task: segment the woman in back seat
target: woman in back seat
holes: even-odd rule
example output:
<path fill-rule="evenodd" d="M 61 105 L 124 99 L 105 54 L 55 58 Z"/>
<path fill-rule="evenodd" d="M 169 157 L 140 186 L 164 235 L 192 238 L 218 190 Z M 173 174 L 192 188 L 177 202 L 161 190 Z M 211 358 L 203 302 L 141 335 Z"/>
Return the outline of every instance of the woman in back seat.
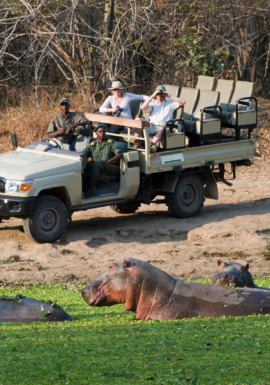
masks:
<path fill-rule="evenodd" d="M 130 93 L 124 92 L 124 87 L 120 81 L 112 81 L 112 87 L 108 90 L 112 91 L 112 95 L 106 98 L 103 104 L 98 110 L 102 113 L 111 113 L 119 117 L 129 119 L 133 119 L 131 112 L 130 106 L 130 102 L 133 100 L 144 101 L 148 99 L 148 96 L 142 95 L 138 95 Z M 121 126 L 112 125 L 109 130 L 109 132 L 117 133 L 123 127 Z M 135 137 L 140 135 L 135 133 Z"/>

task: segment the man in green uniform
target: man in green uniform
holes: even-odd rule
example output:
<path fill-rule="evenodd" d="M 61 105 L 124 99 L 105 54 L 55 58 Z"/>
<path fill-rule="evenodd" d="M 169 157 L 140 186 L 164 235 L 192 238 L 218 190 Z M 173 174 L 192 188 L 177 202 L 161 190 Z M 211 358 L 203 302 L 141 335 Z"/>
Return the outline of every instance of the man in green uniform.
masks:
<path fill-rule="evenodd" d="M 61 149 L 68 150 L 74 150 L 73 148 L 69 148 L 72 140 L 73 134 L 78 134 L 84 136 L 89 136 L 88 129 L 81 126 L 85 126 L 89 123 L 86 119 L 82 113 L 76 112 L 69 112 L 70 104 L 68 98 L 64 98 L 60 100 L 60 107 L 61 113 L 54 117 L 51 121 L 47 130 L 48 137 L 51 138 L 50 144 L 56 146 L 58 145 Z"/>
<path fill-rule="evenodd" d="M 123 156 L 115 141 L 112 139 L 106 139 L 106 126 L 103 124 L 99 124 L 95 129 L 97 136 L 97 140 L 90 143 L 83 151 L 87 155 L 88 159 L 87 164 L 85 168 L 85 172 L 91 172 L 89 189 L 84 194 L 84 198 L 87 198 L 93 195 L 93 191 L 100 174 L 115 175 L 119 174 L 119 167 L 114 163 L 120 160 Z"/>

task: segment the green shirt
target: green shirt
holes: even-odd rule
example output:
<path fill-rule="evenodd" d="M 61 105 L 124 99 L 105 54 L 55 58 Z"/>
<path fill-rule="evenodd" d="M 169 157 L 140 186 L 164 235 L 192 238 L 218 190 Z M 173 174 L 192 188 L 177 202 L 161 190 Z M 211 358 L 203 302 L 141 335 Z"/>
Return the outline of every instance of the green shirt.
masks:
<path fill-rule="evenodd" d="M 99 161 L 101 160 L 106 161 L 113 158 L 115 156 L 119 153 L 121 153 L 121 152 L 116 142 L 112 139 L 105 139 L 103 143 L 100 145 L 98 141 L 99 140 L 96 140 L 90 143 L 82 152 L 86 153 L 87 157 L 91 157 L 94 161 Z"/>

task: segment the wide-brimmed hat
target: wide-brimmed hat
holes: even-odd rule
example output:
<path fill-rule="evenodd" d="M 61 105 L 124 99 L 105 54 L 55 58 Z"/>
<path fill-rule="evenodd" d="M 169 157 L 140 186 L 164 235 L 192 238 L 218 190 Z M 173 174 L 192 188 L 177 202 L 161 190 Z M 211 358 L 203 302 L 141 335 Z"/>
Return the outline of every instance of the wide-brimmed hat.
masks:
<path fill-rule="evenodd" d="M 60 104 L 65 103 L 70 104 L 69 100 L 67 98 L 63 98 L 61 99 L 59 104 L 62 105 Z"/>
<path fill-rule="evenodd" d="M 115 81 L 113 82 L 112 83 L 111 89 L 110 87 L 109 90 L 120 89 L 124 89 L 123 84 L 119 81 Z"/>
<path fill-rule="evenodd" d="M 165 91 L 166 93 L 166 89 L 163 85 L 159 85 L 156 87 L 156 91 Z"/>

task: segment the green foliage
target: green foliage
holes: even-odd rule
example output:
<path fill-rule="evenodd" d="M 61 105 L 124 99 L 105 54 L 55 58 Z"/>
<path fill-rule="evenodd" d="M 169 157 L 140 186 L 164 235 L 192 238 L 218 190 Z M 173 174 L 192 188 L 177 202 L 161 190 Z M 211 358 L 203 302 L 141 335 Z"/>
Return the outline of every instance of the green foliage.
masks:
<path fill-rule="evenodd" d="M 197 27 L 184 28 L 183 34 L 179 40 L 178 45 L 179 43 L 181 51 L 187 52 L 186 55 L 187 59 L 180 63 L 180 67 L 187 66 L 196 68 L 198 72 L 198 75 L 213 76 L 215 71 L 221 72 L 227 65 L 227 56 L 230 53 L 223 48 L 217 48 L 216 45 L 212 44 L 210 38 L 206 41 L 197 35 Z"/>
<path fill-rule="evenodd" d="M 91 308 L 82 299 L 80 292 L 76 290 L 67 290 L 66 286 L 61 284 L 42 284 L 23 287 L 0 287 L 0 295 L 14 296 L 19 290 L 23 295 L 41 300 L 49 299 L 56 302 L 74 317 L 76 321 L 59 323 L 0 324 L 0 385 L 25 385 L 70 384 L 74 385 L 93 384 L 196 384 L 261 385 L 270 383 L 269 363 L 270 355 L 270 316 L 230 317 L 217 319 L 209 318 L 199 318 L 170 321 L 136 321 L 133 313 L 125 311 L 123 306 L 119 305 L 108 308 Z M 257 285 L 261 284 L 270 287 L 270 276 L 255 280 Z M 82 288 L 83 284 L 77 284 L 78 288 Z"/>

